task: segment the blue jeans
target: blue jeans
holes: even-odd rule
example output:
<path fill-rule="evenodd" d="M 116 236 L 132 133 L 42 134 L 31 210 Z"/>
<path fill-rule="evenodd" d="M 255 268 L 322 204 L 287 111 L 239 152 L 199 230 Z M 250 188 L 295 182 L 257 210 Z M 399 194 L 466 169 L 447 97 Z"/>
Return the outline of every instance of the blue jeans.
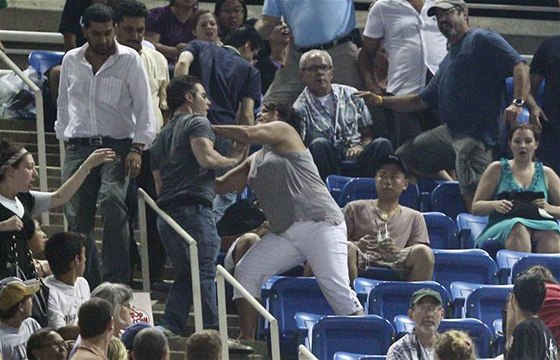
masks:
<path fill-rule="evenodd" d="M 128 179 L 125 175 L 124 162 L 130 147 L 130 141 L 122 140 L 109 145 L 116 153 L 115 160 L 92 169 L 82 185 L 63 209 L 69 225 L 69 230 L 84 234 L 87 238 L 86 251 L 87 255 L 85 276 L 93 290 L 100 282 L 99 265 L 97 259 L 97 252 L 94 242 L 94 233 L 95 217 L 98 202 L 103 225 L 102 248 L 102 269 L 103 281 L 115 282 L 127 284 L 130 282 L 128 216 L 125 201 Z M 96 148 L 95 146 L 75 145 L 69 145 L 66 150 L 66 156 L 62 171 L 62 180 L 65 181 L 74 174 L 85 160 Z"/>
<path fill-rule="evenodd" d="M 323 137 L 318 137 L 311 142 L 309 148 L 320 175 L 323 180 L 329 175 L 334 174 L 341 174 L 341 165 L 345 156 L 344 149 L 338 149 L 327 139 Z M 376 164 L 388 154 L 393 152 L 393 148 L 390 141 L 384 138 L 377 138 L 365 146 L 358 158 L 352 161 L 354 169 L 349 173 L 344 173 L 343 175 L 351 176 L 374 177 Z"/>
<path fill-rule="evenodd" d="M 199 262 L 203 318 L 204 328 L 218 328 L 218 319 L 215 280 L 217 259 L 221 241 L 218 235 L 211 208 L 201 205 L 187 205 L 166 211 L 190 236 L 197 241 Z M 162 325 L 178 334 L 183 333 L 187 322 L 190 308 L 193 302 L 189 247 L 188 243 L 182 238 L 162 219 L 158 217 L 158 227 L 163 244 L 177 274 L 176 278 L 169 292 L 166 303 L 165 312 L 162 319 Z"/>

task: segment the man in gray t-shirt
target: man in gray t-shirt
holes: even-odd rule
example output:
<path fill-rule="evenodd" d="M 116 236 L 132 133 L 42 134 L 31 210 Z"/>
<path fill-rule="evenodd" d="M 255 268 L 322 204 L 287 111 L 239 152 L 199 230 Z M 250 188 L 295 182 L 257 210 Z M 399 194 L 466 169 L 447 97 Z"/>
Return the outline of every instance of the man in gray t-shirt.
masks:
<path fill-rule="evenodd" d="M 206 116 L 210 104 L 205 89 L 197 78 L 190 76 L 181 76 L 173 79 L 167 89 L 168 104 L 173 116 L 163 128 L 151 150 L 151 163 L 158 196 L 158 205 L 197 241 L 199 260 L 204 328 L 217 328 L 218 324 L 215 283 L 215 265 L 220 246 L 220 241 L 212 214 L 212 203 L 215 193 L 215 179 L 214 170 L 234 167 L 243 157 L 244 149 L 236 145 L 232 146 L 231 158 L 220 155 L 214 148 L 215 137 L 210 123 Z M 165 249 L 177 273 L 177 277 L 168 295 L 165 312 L 161 322 L 165 333 L 183 333 L 192 302 L 189 250 L 184 241 L 166 222 L 158 218 L 158 227 Z"/>

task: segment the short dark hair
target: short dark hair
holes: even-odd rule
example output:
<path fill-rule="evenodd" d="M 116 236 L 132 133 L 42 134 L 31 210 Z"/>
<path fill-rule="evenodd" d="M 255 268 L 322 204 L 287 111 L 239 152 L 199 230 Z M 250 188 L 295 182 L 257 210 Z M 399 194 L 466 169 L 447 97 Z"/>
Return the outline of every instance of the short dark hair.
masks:
<path fill-rule="evenodd" d="M 59 232 L 50 237 L 45 244 L 45 256 L 54 275 L 61 275 L 67 273 L 70 269 L 69 264 L 74 260 L 76 256 L 80 256 L 83 248 L 85 248 L 85 237 L 81 234 L 73 232 Z"/>
<path fill-rule="evenodd" d="M 148 17 L 148 10 L 145 4 L 139 1 L 135 0 L 126 0 L 119 3 L 115 10 L 115 14 L 114 18 L 116 23 L 119 23 L 126 17 L 144 18 L 146 21 Z"/>
<path fill-rule="evenodd" d="M 152 327 L 151 327 L 140 330 L 134 339 L 133 346 L 134 355 L 136 360 L 148 360 L 161 359 L 165 353 L 169 348 L 166 336 L 159 330 Z"/>
<path fill-rule="evenodd" d="M 192 335 L 189 338 L 186 345 L 186 351 L 187 359 L 192 360 L 216 360 L 220 358 L 222 347 L 220 336 L 216 330 L 202 330 L 204 331 Z"/>
<path fill-rule="evenodd" d="M 114 12 L 112 8 L 106 5 L 100 4 L 93 4 L 87 8 L 84 12 L 82 16 L 82 27 L 89 28 L 92 22 L 101 23 L 105 23 L 110 21 L 113 22 L 115 17 Z"/>
<path fill-rule="evenodd" d="M 184 76 L 174 77 L 167 87 L 167 100 L 168 106 L 172 113 L 185 102 L 185 93 L 193 93 L 196 89 L 196 84 L 201 84 L 201 81 L 197 77 L 189 75 L 182 75 Z"/>
<path fill-rule="evenodd" d="M 224 41 L 224 44 L 229 45 L 235 48 L 239 48 L 243 46 L 246 42 L 250 42 L 251 46 L 251 50 L 263 49 L 264 45 L 264 41 L 258 32 L 254 28 L 250 26 L 243 26 L 239 28 L 232 30 L 227 36 Z"/>
<path fill-rule="evenodd" d="M 82 338 L 87 339 L 93 338 L 102 334 L 106 331 L 112 319 L 112 305 L 107 301 L 100 298 L 93 298 L 81 304 L 78 314 L 78 325 L 80 329 L 80 334 Z"/>
<path fill-rule="evenodd" d="M 302 129 L 301 122 L 301 117 L 297 111 L 291 106 L 287 104 L 283 103 L 276 102 L 269 100 L 264 101 L 262 106 L 272 111 L 277 112 L 278 116 L 282 121 L 287 123 L 293 127 L 301 136 Z"/>
<path fill-rule="evenodd" d="M 544 301 L 546 290 L 544 283 L 540 277 L 528 274 L 523 274 L 514 281 L 513 294 L 518 305 L 521 310 L 527 312 L 535 314 L 539 312 Z"/>
<path fill-rule="evenodd" d="M 531 267 L 526 271 L 526 274 L 532 275 L 537 277 L 541 279 L 545 284 L 547 283 L 554 284 L 558 284 L 557 280 L 552 273 L 547 267 L 540 265 L 536 265 Z"/>
<path fill-rule="evenodd" d="M 28 360 L 38 360 L 35 356 L 32 351 L 41 348 L 45 346 L 45 341 L 51 332 L 57 332 L 53 328 L 47 327 L 38 330 L 32 334 L 29 338 L 27 342 L 26 348 L 27 356 Z"/>

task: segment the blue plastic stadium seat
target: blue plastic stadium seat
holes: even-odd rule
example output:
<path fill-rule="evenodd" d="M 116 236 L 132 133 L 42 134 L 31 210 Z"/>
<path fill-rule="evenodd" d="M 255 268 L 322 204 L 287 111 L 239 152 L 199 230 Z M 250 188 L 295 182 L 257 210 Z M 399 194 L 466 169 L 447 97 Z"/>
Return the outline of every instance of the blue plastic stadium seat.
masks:
<path fill-rule="evenodd" d="M 479 285 L 479 287 L 474 289 L 465 299 L 465 314 L 467 318 L 476 318 L 482 321 L 491 329 L 494 321 L 502 318 L 502 311 L 513 288 L 513 285 Z"/>
<path fill-rule="evenodd" d="M 294 314 L 301 312 L 315 313 L 323 315 L 334 314 L 334 312 L 323 295 L 315 278 L 289 277 L 276 277 L 276 281 L 271 285 L 268 291 L 268 299 L 266 303 L 268 310 L 278 321 L 280 340 L 281 353 L 285 356 L 297 356 L 298 338 L 298 332 Z"/>
<path fill-rule="evenodd" d="M 452 282 L 458 279 L 465 282 L 498 285 L 497 270 L 497 266 L 493 259 L 484 251 L 480 249 L 454 250 L 448 250 L 434 249 L 435 263 L 433 279 L 438 282 L 446 288 L 449 289 Z"/>
<path fill-rule="evenodd" d="M 440 184 L 434 189 L 431 195 L 431 201 L 432 211 L 442 212 L 455 220 L 459 213 L 467 212 L 464 202 L 459 189 L 459 183 L 455 181 L 448 181 Z"/>
<path fill-rule="evenodd" d="M 355 177 L 342 176 L 340 175 L 333 175 L 335 174 L 327 176 L 325 182 L 328 190 L 331 195 L 336 202 L 341 206 L 340 197 L 342 190 L 347 183 Z"/>
<path fill-rule="evenodd" d="M 353 353 L 345 352 L 335 352 L 333 360 L 385 360 L 387 356 L 383 355 L 369 355 Z"/>
<path fill-rule="evenodd" d="M 374 178 L 364 178 L 355 178 L 349 181 L 343 188 L 340 197 L 340 201 L 339 206 L 345 206 L 348 202 L 360 199 L 376 199 L 377 195 Z M 410 184 L 401 195 L 399 199 L 399 204 L 415 209 L 419 209 L 419 196 L 420 196 L 418 188 L 416 184 Z"/>
<path fill-rule="evenodd" d="M 527 270 L 531 267 L 537 265 L 541 265 L 546 267 L 549 269 L 556 279 L 560 279 L 560 254 L 544 254 L 528 253 L 517 261 L 516 261 L 512 268 L 511 277 L 513 282 L 516 277 L 523 272 Z"/>
<path fill-rule="evenodd" d="M 451 217 L 439 212 L 428 212 L 423 214 L 427 226 L 431 249 L 456 249 L 460 248 L 459 239 L 457 235 L 458 231 L 455 223 Z"/>
<path fill-rule="evenodd" d="M 29 65 L 35 69 L 39 75 L 43 76 L 51 68 L 56 65 L 60 65 L 64 56 L 64 52 L 60 52 L 40 50 L 35 50 L 30 53 L 28 60 Z"/>
<path fill-rule="evenodd" d="M 386 354 L 394 338 L 394 331 L 393 327 L 389 321 L 376 315 L 368 315 L 366 316 L 325 316 L 318 320 L 313 326 L 312 330 L 311 349 L 312 353 L 320 359 L 332 359 L 336 352 L 344 351 L 348 352 L 358 350 L 364 354 L 381 355 Z"/>
<path fill-rule="evenodd" d="M 418 290 L 424 288 L 430 288 L 440 293 L 446 309 L 449 303 L 450 297 L 449 293 L 443 286 L 436 282 L 432 281 L 409 282 L 391 281 L 383 281 L 374 286 L 369 292 L 366 306 L 368 314 L 378 315 L 390 320 L 394 319 L 396 315 L 407 315 L 410 305 L 410 299 L 413 293 Z"/>
<path fill-rule="evenodd" d="M 357 277 L 354 281 L 353 286 L 358 298 L 363 306 L 365 307 L 367 300 L 368 295 L 371 289 L 384 280 L 361 277 Z"/>
<path fill-rule="evenodd" d="M 442 320 L 438 329 L 439 334 L 449 330 L 460 330 L 468 333 L 473 340 L 477 350 L 478 357 L 491 357 L 495 352 L 493 347 L 494 341 L 493 331 L 488 326 L 477 319 L 469 318 L 463 318 L 461 319 L 442 319 Z M 406 316 L 400 315 L 395 317 L 394 322 L 398 338 L 403 336 L 407 333 L 412 333 L 415 325 L 413 320 Z"/>
<path fill-rule="evenodd" d="M 461 248 L 465 249 L 469 249 L 474 247 L 475 242 L 478 237 L 482 232 L 486 226 L 488 222 L 488 216 L 479 216 L 473 215 L 469 213 L 461 213 L 457 215 L 456 221 L 459 231 L 459 236 L 461 243 Z"/>
<path fill-rule="evenodd" d="M 521 258 L 528 255 L 528 253 L 515 251 L 511 250 L 503 249 L 498 252 L 496 256 L 496 260 L 498 267 L 498 275 L 500 284 L 511 284 L 511 269 L 516 262 Z"/>

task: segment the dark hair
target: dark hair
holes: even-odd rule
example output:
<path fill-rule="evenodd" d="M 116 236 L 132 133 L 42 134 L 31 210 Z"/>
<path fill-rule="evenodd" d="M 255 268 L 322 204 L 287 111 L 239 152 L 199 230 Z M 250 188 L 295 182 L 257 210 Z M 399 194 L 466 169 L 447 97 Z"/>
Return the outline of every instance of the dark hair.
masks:
<path fill-rule="evenodd" d="M 10 158 L 18 153 L 23 147 L 18 145 L 12 144 L 5 140 L 0 140 L 0 167 L 8 162 Z M 14 168 L 18 168 L 20 164 L 24 157 L 28 153 L 25 153 L 16 160 L 11 166 Z M 0 173 L 0 183 L 5 179 L 5 173 Z"/>
<path fill-rule="evenodd" d="M 526 274 L 540 278 L 545 284 L 547 283 L 554 284 L 558 284 L 558 282 L 552 273 L 547 267 L 540 265 L 535 265 L 537 266 L 533 266 L 526 271 Z"/>
<path fill-rule="evenodd" d="M 133 342 L 133 346 L 134 356 L 136 360 L 146 360 L 161 359 L 162 357 L 169 348 L 166 336 L 159 330 L 152 327 L 151 327 L 140 330 L 136 335 Z"/>
<path fill-rule="evenodd" d="M 527 274 L 523 274 L 514 281 L 513 294 L 518 305 L 521 310 L 527 312 L 535 314 L 539 312 L 544 301 L 546 290 L 543 280 L 538 276 Z"/>
<path fill-rule="evenodd" d="M 106 5 L 98 4 L 93 4 L 87 8 L 84 12 L 82 16 L 82 27 L 89 28 L 92 22 L 99 23 L 105 23 L 110 21 L 113 22 L 115 17 L 114 12 L 112 8 Z"/>
<path fill-rule="evenodd" d="M 214 11 L 216 18 L 218 18 L 222 7 L 226 2 L 230 1 L 232 0 L 216 0 Z M 243 16 L 242 23 L 245 23 L 247 20 L 248 12 L 247 5 L 244 0 L 234 0 L 240 3 L 243 9 L 244 14 Z"/>
<path fill-rule="evenodd" d="M 115 12 L 114 18 L 116 23 L 120 23 L 126 17 L 144 18 L 146 21 L 148 17 L 148 10 L 145 4 L 139 1 L 135 0 L 125 0 L 116 7 Z"/>
<path fill-rule="evenodd" d="M 514 134 L 517 130 L 529 130 L 533 132 L 535 140 L 538 141 L 540 140 L 541 130 L 535 126 L 535 125 L 527 123 L 522 123 L 524 124 L 519 124 L 515 126 L 509 131 L 508 138 L 508 142 L 511 142 L 513 138 Z"/>
<path fill-rule="evenodd" d="M 434 352 L 440 360 L 476 360 L 476 352 L 472 340 L 467 333 L 455 330 L 450 330 L 438 336 L 434 343 Z"/>
<path fill-rule="evenodd" d="M 279 118 L 290 125 L 301 135 L 302 130 L 301 123 L 301 117 L 297 111 L 291 106 L 287 104 L 283 103 L 279 103 L 269 100 L 265 100 L 262 106 L 268 109 L 268 110 L 277 112 Z"/>
<path fill-rule="evenodd" d="M 29 338 L 27 342 L 26 348 L 27 356 L 28 360 L 38 360 L 33 353 L 32 350 L 43 348 L 45 345 L 45 341 L 48 335 L 52 332 L 56 333 L 55 329 L 48 327 L 37 330 Z"/>
<path fill-rule="evenodd" d="M 250 26 L 241 26 L 240 28 L 232 30 L 227 36 L 224 41 L 224 44 L 229 45 L 235 48 L 239 48 L 243 46 L 246 42 L 250 42 L 251 46 L 251 50 L 263 49 L 264 45 L 264 41 L 258 32 L 254 28 Z"/>
<path fill-rule="evenodd" d="M 172 114 L 176 109 L 184 103 L 186 93 L 193 93 L 196 89 L 196 84 L 201 84 L 201 81 L 197 77 L 189 75 L 182 75 L 184 76 L 174 77 L 167 87 L 167 100 L 168 106 Z"/>
<path fill-rule="evenodd" d="M 70 270 L 69 264 L 74 260 L 76 256 L 80 256 L 82 250 L 85 246 L 85 239 L 82 234 L 71 232 L 59 232 L 50 237 L 45 244 L 45 256 L 54 275 L 62 275 L 66 273 Z"/>
<path fill-rule="evenodd" d="M 204 10 L 200 10 L 196 11 L 189 21 L 190 32 L 194 35 L 197 25 L 199 21 L 202 16 L 207 14 L 211 14 L 217 22 L 216 16 L 211 11 L 203 9 Z M 219 30 L 219 26 L 218 24 L 218 28 Z"/>
<path fill-rule="evenodd" d="M 216 330 L 202 330 L 204 331 L 192 335 L 188 340 L 186 346 L 186 354 L 188 360 L 216 360 L 220 358 L 222 347 L 220 336 Z"/>
<path fill-rule="evenodd" d="M 109 325 L 112 319 L 112 308 L 109 302 L 100 298 L 93 298 L 81 304 L 78 314 L 78 325 L 80 329 L 80 334 L 83 339 L 89 339 L 100 335 L 106 332 Z"/>

